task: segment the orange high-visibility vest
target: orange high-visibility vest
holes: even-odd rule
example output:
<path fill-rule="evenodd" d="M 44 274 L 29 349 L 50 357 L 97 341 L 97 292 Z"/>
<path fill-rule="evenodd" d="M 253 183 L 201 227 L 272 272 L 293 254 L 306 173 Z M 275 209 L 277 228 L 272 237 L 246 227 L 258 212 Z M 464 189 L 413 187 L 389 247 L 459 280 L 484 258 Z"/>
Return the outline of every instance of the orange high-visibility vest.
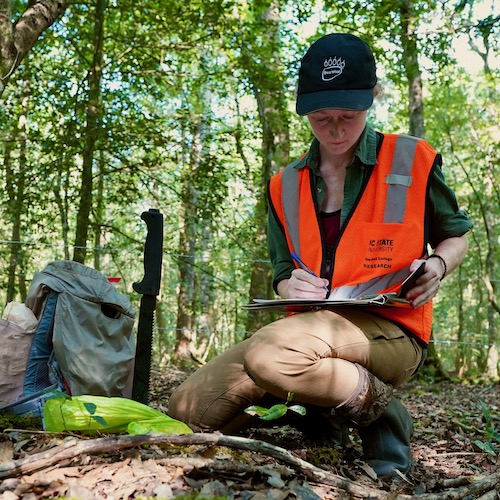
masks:
<path fill-rule="evenodd" d="M 384 135 L 376 163 L 360 198 L 342 228 L 335 250 L 332 276 L 327 276 L 331 283 L 332 294 L 343 292 L 341 296 L 356 296 L 374 293 L 385 293 L 396 290 L 409 273 L 409 265 L 416 259 L 423 258 L 427 252 L 425 212 L 429 176 L 437 153 L 422 139 L 400 135 Z M 319 276 L 325 255 L 319 213 L 311 187 L 311 173 L 308 167 L 298 169 L 290 166 L 270 180 L 269 192 L 274 209 L 284 228 L 290 252 L 295 253 Z M 432 323 L 432 301 L 418 308 L 383 307 L 370 309 L 377 314 L 401 325 L 428 344 L 430 338 Z"/>

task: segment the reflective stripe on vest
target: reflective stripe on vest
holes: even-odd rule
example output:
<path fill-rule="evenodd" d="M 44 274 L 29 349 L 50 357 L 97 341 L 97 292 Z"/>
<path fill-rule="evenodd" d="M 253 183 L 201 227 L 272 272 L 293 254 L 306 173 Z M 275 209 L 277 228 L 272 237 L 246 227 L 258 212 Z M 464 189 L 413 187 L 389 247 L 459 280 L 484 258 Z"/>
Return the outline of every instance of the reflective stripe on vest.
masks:
<path fill-rule="evenodd" d="M 284 170 L 282 176 L 282 200 L 285 218 L 285 220 L 292 245 L 293 251 L 300 257 L 301 254 L 300 249 L 299 226 L 299 184 L 298 180 L 299 170 L 292 167 Z"/>
<path fill-rule="evenodd" d="M 410 136 L 399 135 L 397 139 L 390 173 L 386 177 L 386 182 L 389 186 L 387 194 L 384 215 L 384 223 L 403 223 L 406 208 L 407 194 L 412 182 L 411 172 L 413 165 L 418 139 Z M 285 221 L 294 252 L 301 258 L 299 223 L 299 183 L 298 178 L 300 173 L 299 169 L 292 167 L 284 170 L 282 176 L 282 188 L 281 195 Z M 367 286 L 366 290 L 372 290 L 380 279 L 386 280 L 388 286 L 403 280 L 409 273 L 409 267 L 397 273 L 393 280 L 388 274 L 381 278 L 375 278 L 373 285 Z M 373 293 L 370 291 L 366 291 L 365 293 Z"/>
<path fill-rule="evenodd" d="M 384 220 L 385 223 L 402 223 L 404 219 L 408 190 L 412 183 L 411 171 L 413 166 L 418 138 L 400 135 L 397 138 L 390 174 L 386 175 L 386 182 L 389 186 L 386 201 Z"/>

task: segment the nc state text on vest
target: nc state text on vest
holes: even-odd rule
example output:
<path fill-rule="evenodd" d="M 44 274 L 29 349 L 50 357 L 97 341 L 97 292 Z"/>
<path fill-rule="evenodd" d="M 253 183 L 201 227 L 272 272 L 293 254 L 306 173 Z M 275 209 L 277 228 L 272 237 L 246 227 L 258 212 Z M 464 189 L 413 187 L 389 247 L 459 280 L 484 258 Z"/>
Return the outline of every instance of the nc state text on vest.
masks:
<path fill-rule="evenodd" d="M 394 250 L 394 240 L 390 239 L 382 239 L 376 240 L 372 239 L 371 241 L 370 239 L 368 251 L 371 252 L 393 252 Z"/>

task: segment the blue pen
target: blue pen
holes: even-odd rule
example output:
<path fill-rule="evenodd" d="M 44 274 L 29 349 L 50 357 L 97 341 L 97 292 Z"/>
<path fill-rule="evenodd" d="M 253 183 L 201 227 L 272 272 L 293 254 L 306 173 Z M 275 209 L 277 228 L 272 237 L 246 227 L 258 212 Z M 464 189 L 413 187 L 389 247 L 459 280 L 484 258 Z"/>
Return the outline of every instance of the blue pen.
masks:
<path fill-rule="evenodd" d="M 290 255 L 292 259 L 296 261 L 301 268 L 313 276 L 318 277 L 310 268 L 305 265 L 302 261 L 296 254 L 292 252 Z M 328 292 L 328 288 L 324 285 L 323 288 L 326 292 Z"/>

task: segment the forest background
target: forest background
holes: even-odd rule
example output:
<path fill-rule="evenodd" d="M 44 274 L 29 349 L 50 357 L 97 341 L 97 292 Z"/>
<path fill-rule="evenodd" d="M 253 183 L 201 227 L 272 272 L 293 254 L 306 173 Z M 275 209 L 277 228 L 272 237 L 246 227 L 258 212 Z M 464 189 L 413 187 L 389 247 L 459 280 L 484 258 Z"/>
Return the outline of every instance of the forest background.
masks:
<path fill-rule="evenodd" d="M 277 315 L 245 311 L 242 306 L 255 297 L 272 297 L 270 264 L 267 257 L 265 187 L 270 176 L 305 151 L 312 137 L 305 121 L 294 113 L 296 77 L 300 59 L 311 41 L 328 32 L 351 32 L 366 40 L 375 50 L 384 96 L 369 112 L 369 119 L 379 130 L 425 137 L 444 157 L 443 173 L 473 222 L 468 256 L 460 268 L 443 282 L 436 305 L 431 354 L 445 372 L 465 380 L 499 380 L 498 301 L 499 140 L 497 95 L 499 14 L 492 0 L 369 0 L 291 2 L 286 0 L 154 0 L 32 1 L 0 0 L 1 149 L 0 208 L 0 302 L 23 301 L 34 273 L 53 260 L 70 259 L 94 267 L 110 277 L 121 276 L 118 291 L 129 294 L 138 311 L 140 296 L 132 290 L 132 282 L 142 279 L 146 228 L 139 215 L 152 207 L 164 213 L 164 238 L 161 294 L 156 308 L 155 363 L 203 362 L 237 342 Z"/>

